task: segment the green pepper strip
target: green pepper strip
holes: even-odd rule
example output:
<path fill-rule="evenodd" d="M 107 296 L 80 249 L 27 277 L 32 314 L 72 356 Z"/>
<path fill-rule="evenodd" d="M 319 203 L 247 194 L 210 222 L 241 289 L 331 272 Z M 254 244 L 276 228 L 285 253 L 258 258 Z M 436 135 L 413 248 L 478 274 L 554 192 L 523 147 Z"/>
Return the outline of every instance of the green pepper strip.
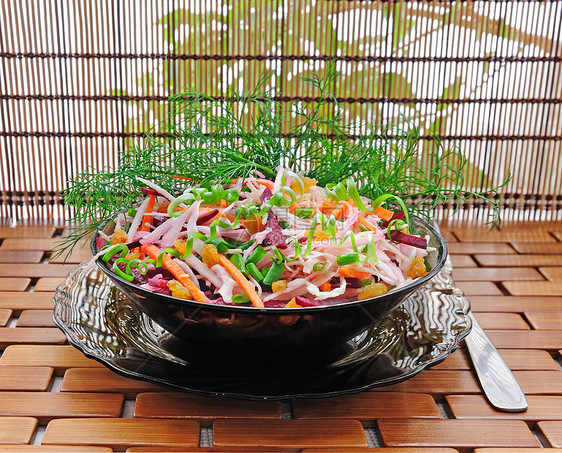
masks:
<path fill-rule="evenodd" d="M 128 247 L 124 244 L 117 244 L 113 246 L 103 255 L 102 260 L 106 262 L 108 262 L 114 255 L 118 253 L 120 254 L 120 258 L 125 258 L 129 252 L 129 251 Z"/>
<path fill-rule="evenodd" d="M 401 219 L 396 219 L 392 221 L 388 224 L 387 231 L 387 236 L 390 241 L 392 241 L 391 232 L 391 228 L 394 227 L 394 229 L 398 231 L 405 227 L 404 230 L 405 228 L 408 232 L 407 224 Z"/>
<path fill-rule="evenodd" d="M 271 284 L 279 279 L 283 272 L 285 268 L 285 265 L 281 262 L 274 262 L 267 273 L 263 280 L 263 283 L 267 285 L 271 285 Z"/>
<path fill-rule="evenodd" d="M 246 269 L 249 274 L 258 282 L 260 282 L 263 280 L 264 276 L 254 263 L 247 263 L 246 265 Z"/>
<path fill-rule="evenodd" d="M 360 258 L 358 253 L 349 253 L 351 254 L 342 255 L 337 257 L 337 261 L 338 265 L 343 266 L 348 264 L 352 264 L 360 261 Z"/>
<path fill-rule="evenodd" d="M 317 226 L 320 223 L 322 229 L 326 234 L 330 234 L 333 240 L 337 239 L 336 235 L 337 231 L 336 221 L 335 216 L 331 214 L 327 221 L 326 218 L 323 214 L 317 214 L 312 221 L 306 243 L 307 245 L 305 252 L 302 256 L 307 256 L 311 251 L 313 237 Z"/>
<path fill-rule="evenodd" d="M 315 263 L 313 267 L 313 270 L 318 272 L 323 270 L 324 269 L 326 265 L 326 261 L 320 261 L 316 263 Z"/>

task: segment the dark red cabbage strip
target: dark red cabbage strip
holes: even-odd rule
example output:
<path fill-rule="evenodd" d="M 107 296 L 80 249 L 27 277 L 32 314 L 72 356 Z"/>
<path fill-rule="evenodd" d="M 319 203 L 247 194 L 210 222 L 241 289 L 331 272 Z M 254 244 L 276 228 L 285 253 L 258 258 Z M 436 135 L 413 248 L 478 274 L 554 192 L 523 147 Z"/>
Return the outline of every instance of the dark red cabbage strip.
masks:
<path fill-rule="evenodd" d="M 168 287 L 167 284 L 169 280 L 164 279 L 161 272 L 148 280 L 147 285 L 150 290 L 154 292 L 162 294 L 171 295 L 171 291 Z"/>
<path fill-rule="evenodd" d="M 427 239 L 419 237 L 408 234 L 395 230 L 391 230 L 390 235 L 392 240 L 396 242 L 404 244 L 423 249 L 427 249 Z"/>
<path fill-rule="evenodd" d="M 285 236 L 283 234 L 277 218 L 274 213 L 270 211 L 267 215 L 266 228 L 271 228 L 271 230 L 266 237 L 264 243 L 269 245 L 270 244 L 275 246 L 279 249 L 286 249 L 288 246 Z"/>
<path fill-rule="evenodd" d="M 272 198 L 273 194 L 270 188 L 268 187 L 266 187 L 264 191 L 262 193 L 260 197 L 260 202 L 261 200 L 262 205 L 266 202 L 271 198 Z"/>
<path fill-rule="evenodd" d="M 286 239 L 283 234 L 277 218 L 273 212 L 269 211 L 267 215 L 267 220 L 264 228 L 270 228 L 271 232 L 267 235 L 264 241 L 264 245 L 273 245 L 280 249 L 286 249 L 288 246 Z M 262 205 L 268 201 L 273 195 L 273 194 L 270 188 L 266 187 L 260 196 L 260 200 Z"/>

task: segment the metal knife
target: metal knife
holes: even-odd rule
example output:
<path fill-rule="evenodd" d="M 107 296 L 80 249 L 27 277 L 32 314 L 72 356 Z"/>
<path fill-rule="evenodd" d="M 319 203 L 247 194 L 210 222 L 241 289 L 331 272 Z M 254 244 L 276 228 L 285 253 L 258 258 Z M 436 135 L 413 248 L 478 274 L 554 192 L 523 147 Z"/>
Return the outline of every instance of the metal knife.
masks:
<path fill-rule="evenodd" d="M 522 389 L 507 365 L 472 313 L 468 314 L 472 322 L 472 330 L 465 339 L 466 345 L 482 389 L 489 403 L 497 410 L 507 412 L 522 412 L 528 408 L 528 402 Z M 452 264 L 449 256 L 442 270 L 429 283 L 430 288 L 461 297 L 465 297 L 463 292 L 455 286 L 452 276 Z"/>

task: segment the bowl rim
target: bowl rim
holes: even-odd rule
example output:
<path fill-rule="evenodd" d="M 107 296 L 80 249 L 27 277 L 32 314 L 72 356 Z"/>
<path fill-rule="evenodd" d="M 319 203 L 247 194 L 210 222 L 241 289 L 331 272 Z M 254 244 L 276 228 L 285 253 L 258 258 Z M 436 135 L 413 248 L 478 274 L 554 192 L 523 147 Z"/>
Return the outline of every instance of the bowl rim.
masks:
<path fill-rule="evenodd" d="M 356 300 L 330 305 L 321 305 L 310 307 L 297 307 L 293 308 L 273 307 L 235 306 L 231 305 L 213 304 L 183 299 L 145 289 L 124 279 L 105 266 L 100 257 L 95 260 L 96 265 L 112 280 L 118 282 L 125 287 L 131 286 L 146 296 L 152 297 L 156 295 L 171 303 L 182 305 L 188 307 L 195 307 L 234 313 L 300 314 L 329 310 L 334 310 L 361 306 L 382 300 L 390 295 L 397 295 L 404 293 L 408 295 L 425 284 L 444 268 L 448 253 L 448 249 L 445 241 L 440 231 L 418 216 L 410 216 L 411 222 L 420 224 L 434 235 L 443 251 L 442 255 L 438 257 L 438 261 L 426 275 L 415 280 L 404 286 L 375 297 L 363 300 Z M 102 223 L 92 236 L 90 243 L 90 250 L 93 257 L 98 253 L 96 239 L 100 236 L 100 232 L 113 218 Z"/>

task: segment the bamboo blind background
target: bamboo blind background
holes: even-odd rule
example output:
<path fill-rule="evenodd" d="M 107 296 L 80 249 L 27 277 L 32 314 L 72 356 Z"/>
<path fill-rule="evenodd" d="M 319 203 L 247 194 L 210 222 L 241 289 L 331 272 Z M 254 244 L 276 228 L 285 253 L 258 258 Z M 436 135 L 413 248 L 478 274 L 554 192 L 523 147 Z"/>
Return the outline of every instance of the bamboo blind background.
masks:
<path fill-rule="evenodd" d="M 271 69 L 271 81 L 281 103 L 313 97 L 297 76 L 324 71 L 327 62 L 334 59 L 342 75 L 334 85 L 333 93 L 349 111 L 349 117 L 384 122 L 405 115 L 421 126 L 422 138 L 437 131 L 446 146 L 459 146 L 469 158 L 466 175 L 468 185 L 476 189 L 490 188 L 510 174 L 513 180 L 501 191 L 502 202 L 512 216 L 531 218 L 561 218 L 562 208 L 561 36 L 562 2 L 409 2 L 305 0 L 101 0 L 26 0 L 2 2 L 0 9 L 0 212 L 3 219 L 67 217 L 60 194 L 69 180 L 89 165 L 99 168 L 117 164 L 119 150 L 136 141 L 161 118 L 166 97 L 189 86 L 217 96 L 226 93 L 229 85 L 239 88 L 254 85 L 259 74 Z"/>

